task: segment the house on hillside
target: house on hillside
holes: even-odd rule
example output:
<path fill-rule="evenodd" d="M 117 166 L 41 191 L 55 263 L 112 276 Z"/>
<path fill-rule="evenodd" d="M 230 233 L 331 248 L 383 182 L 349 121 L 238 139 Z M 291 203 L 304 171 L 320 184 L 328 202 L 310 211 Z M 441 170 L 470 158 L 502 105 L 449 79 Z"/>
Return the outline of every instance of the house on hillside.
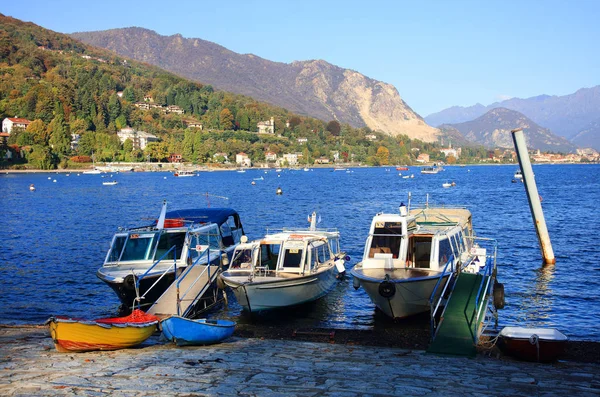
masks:
<path fill-rule="evenodd" d="M 297 142 L 301 145 L 305 144 L 306 142 L 307 144 L 308 139 L 306 138 L 297 138 Z"/>
<path fill-rule="evenodd" d="M 32 122 L 28 120 L 27 119 L 15 117 L 16 118 L 5 118 L 2 123 L 2 132 L 10 134 L 13 128 L 17 127 L 18 128 L 22 128 L 26 130 L 27 126 Z"/>
<path fill-rule="evenodd" d="M 274 129 L 274 119 L 272 116 L 269 121 L 262 121 L 257 123 L 258 133 L 261 134 L 274 134 L 275 130 Z"/>
<path fill-rule="evenodd" d="M 170 105 L 166 107 L 166 112 L 169 113 L 184 114 L 185 112 L 183 109 L 176 105 Z"/>
<path fill-rule="evenodd" d="M 373 134 L 369 134 L 365 136 L 365 140 L 366 139 L 369 141 L 375 141 L 377 140 L 377 136 Z"/>
<path fill-rule="evenodd" d="M 298 164 L 298 155 L 295 153 L 287 153 L 283 155 L 283 161 L 288 163 L 287 164 L 290 166 L 294 166 Z"/>
<path fill-rule="evenodd" d="M 275 161 L 277 160 L 277 156 L 276 153 L 270 151 L 265 153 L 265 160 L 268 161 Z"/>
<path fill-rule="evenodd" d="M 236 154 L 236 164 L 240 166 L 244 166 L 248 167 L 252 166 L 251 161 L 247 154 L 243 152 L 239 152 L 241 153 Z"/>
<path fill-rule="evenodd" d="M 159 138 L 151 134 L 144 131 L 137 131 L 130 127 L 126 127 L 117 132 L 117 134 L 122 144 L 129 138 L 133 143 L 134 150 L 144 150 L 148 143 L 155 142 L 159 141 Z"/>
<path fill-rule="evenodd" d="M 169 155 L 168 161 L 171 163 L 179 163 L 183 162 L 183 159 L 181 154 L 173 153 Z"/>
<path fill-rule="evenodd" d="M 187 121 L 187 128 L 194 128 L 198 129 L 203 130 L 203 125 L 200 123 L 196 121 Z"/>
<path fill-rule="evenodd" d="M 423 153 L 418 155 L 416 162 L 417 161 L 419 163 L 429 163 L 430 159 L 430 158 L 429 154 Z"/>
<path fill-rule="evenodd" d="M 315 159 L 314 163 L 317 164 L 329 164 L 330 162 L 329 158 L 322 156 L 316 159 Z"/>

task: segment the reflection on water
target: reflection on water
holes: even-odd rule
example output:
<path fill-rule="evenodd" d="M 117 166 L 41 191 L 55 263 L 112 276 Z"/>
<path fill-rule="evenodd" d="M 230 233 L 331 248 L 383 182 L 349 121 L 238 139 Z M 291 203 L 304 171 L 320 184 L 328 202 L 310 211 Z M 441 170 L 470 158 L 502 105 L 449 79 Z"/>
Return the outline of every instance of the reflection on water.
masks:
<path fill-rule="evenodd" d="M 600 271 L 577 272 L 573 269 L 598 269 L 596 240 L 600 232 L 600 225 L 590 219 L 600 198 L 600 165 L 543 165 L 534 168 L 547 224 L 557 261 L 556 265 L 540 268 L 541 256 L 523 185 L 510 183 L 516 166 L 447 167 L 445 171 L 435 175 L 422 175 L 414 168 L 415 179 L 404 179 L 381 168 L 356 169 L 350 174 L 316 169 L 312 172 L 267 172 L 249 169 L 246 173 L 222 172 L 202 173 L 196 178 L 175 178 L 165 173 L 131 173 L 118 175 L 119 185 L 105 187 L 99 175 L 53 175 L 54 183 L 43 174 L 0 174 L 0 202 L 3 213 L 4 244 L 0 252 L 0 317 L 4 323 L 41 323 L 53 314 L 66 314 L 78 317 L 100 317 L 114 315 L 120 305 L 116 295 L 94 275 L 105 257 L 111 237 L 118 226 L 136 226 L 158 216 L 162 200 L 166 199 L 172 209 L 206 207 L 205 192 L 229 198 L 227 205 L 239 211 L 249 239 L 261 238 L 267 227 L 306 226 L 306 216 L 315 210 L 322 217 L 322 227 L 336 227 L 340 230 L 342 247 L 353 259 L 345 265 L 349 269 L 360 261 L 370 222 L 374 214 L 381 211 L 394 212 L 411 191 L 414 202 L 424 202 L 427 193 L 432 204 L 463 205 L 472 210 L 474 228 L 479 236 L 498 239 L 498 278 L 505 286 L 506 308 L 499 313 L 500 325 L 553 325 L 575 339 L 600 339 L 595 310 L 600 304 Z M 212 315 L 229 317 L 241 322 L 258 322 L 275 326 L 285 324 L 291 327 L 321 327 L 362 329 L 393 327 L 428 329 L 428 314 L 396 324 L 377 311 L 364 291 L 352 288 L 352 277 L 348 274 L 324 299 L 297 308 L 254 316 L 244 314 L 231 293 L 228 308 Z M 445 190 L 441 184 L 454 179 L 458 186 Z M 253 186 L 250 181 L 259 176 L 265 177 Z M 280 196 L 275 194 L 278 186 L 285 192 Z M 35 192 L 28 191 L 32 182 L 37 188 Z"/>

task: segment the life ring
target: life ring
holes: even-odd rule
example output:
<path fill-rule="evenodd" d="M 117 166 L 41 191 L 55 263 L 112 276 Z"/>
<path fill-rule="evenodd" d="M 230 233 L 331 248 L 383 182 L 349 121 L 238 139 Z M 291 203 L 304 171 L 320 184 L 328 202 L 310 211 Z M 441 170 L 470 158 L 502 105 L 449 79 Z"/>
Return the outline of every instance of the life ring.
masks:
<path fill-rule="evenodd" d="M 391 298 L 395 295 L 396 291 L 396 287 L 394 283 L 389 281 L 389 277 L 390 276 L 386 275 L 386 279 L 379 284 L 378 291 L 381 296 L 387 299 Z"/>

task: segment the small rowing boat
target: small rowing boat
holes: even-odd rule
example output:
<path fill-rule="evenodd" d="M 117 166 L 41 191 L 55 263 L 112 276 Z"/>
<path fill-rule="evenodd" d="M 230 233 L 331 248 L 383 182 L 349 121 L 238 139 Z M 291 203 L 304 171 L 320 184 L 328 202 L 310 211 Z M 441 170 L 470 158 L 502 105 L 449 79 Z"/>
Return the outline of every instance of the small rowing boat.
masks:
<path fill-rule="evenodd" d="M 235 322 L 227 320 L 190 319 L 178 316 L 173 316 L 161 321 L 160 324 L 164 338 L 175 343 L 179 346 L 192 345 L 205 345 L 218 343 L 232 335 L 235 328 Z"/>
<path fill-rule="evenodd" d="M 137 308 L 129 316 L 113 318 L 107 318 L 91 320 L 77 319 L 59 316 L 50 318 L 47 322 L 50 329 L 50 334 L 55 344 L 56 349 L 60 352 L 82 352 L 98 350 L 114 350 L 132 347 L 140 344 L 150 337 L 156 329 L 159 320 L 156 316 L 147 314 Z"/>

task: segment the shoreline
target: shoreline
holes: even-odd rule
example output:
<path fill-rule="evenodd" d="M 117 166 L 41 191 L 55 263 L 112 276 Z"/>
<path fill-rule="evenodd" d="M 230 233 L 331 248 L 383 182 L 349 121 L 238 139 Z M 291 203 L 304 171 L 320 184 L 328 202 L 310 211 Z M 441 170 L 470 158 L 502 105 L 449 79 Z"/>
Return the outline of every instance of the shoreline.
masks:
<path fill-rule="evenodd" d="M 483 355 L 472 358 L 433 355 L 413 348 L 384 347 L 339 343 L 335 341 L 317 341 L 232 337 L 217 345 L 180 347 L 161 341 L 156 334 L 137 348 L 83 353 L 58 353 L 46 328 L 0 328 L 0 364 L 2 371 L 0 394 L 4 396 L 111 395 L 177 396 L 204 395 L 285 396 L 309 396 L 416 395 L 427 396 L 452 395 L 521 396 L 544 395 L 598 395 L 600 391 L 600 364 L 564 360 L 550 364 L 541 364 Z"/>
<path fill-rule="evenodd" d="M 195 166 L 184 166 L 179 168 L 174 164 L 182 164 L 180 163 L 150 163 L 155 165 L 132 171 L 101 171 L 104 173 L 139 173 L 144 172 L 171 173 L 178 170 L 201 172 L 236 171 L 240 169 L 239 167 L 234 168 Z M 81 173 L 94 169 L 90 168 L 64 169 L 47 170 L 35 169 L 0 169 L 0 174 L 35 174 L 40 173 L 45 174 L 54 173 L 58 174 L 73 173 Z M 353 165 L 320 165 L 312 165 L 307 168 L 314 169 L 327 169 L 342 168 L 346 169 L 357 168 L 395 168 L 397 165 L 379 166 Z M 519 163 L 504 163 L 500 164 L 496 163 L 474 163 L 472 164 L 459 164 L 443 165 L 444 168 L 451 167 L 457 167 L 461 168 L 468 167 L 491 166 L 502 166 L 519 167 Z M 532 163 L 533 166 L 537 166 L 548 165 L 552 166 L 565 165 L 596 165 L 599 163 L 568 163 L 560 162 L 556 163 L 546 162 L 541 163 Z M 253 171 L 271 171 L 275 172 L 276 167 L 243 167 L 243 169 Z M 422 164 L 407 166 L 418 169 L 424 167 L 431 166 L 433 164 Z M 277 167 L 287 171 L 293 170 L 296 171 L 303 169 L 296 169 L 288 167 Z M 145 163 L 131 163 L 133 168 Z M 157 168 L 158 164 L 164 165 Z"/>

